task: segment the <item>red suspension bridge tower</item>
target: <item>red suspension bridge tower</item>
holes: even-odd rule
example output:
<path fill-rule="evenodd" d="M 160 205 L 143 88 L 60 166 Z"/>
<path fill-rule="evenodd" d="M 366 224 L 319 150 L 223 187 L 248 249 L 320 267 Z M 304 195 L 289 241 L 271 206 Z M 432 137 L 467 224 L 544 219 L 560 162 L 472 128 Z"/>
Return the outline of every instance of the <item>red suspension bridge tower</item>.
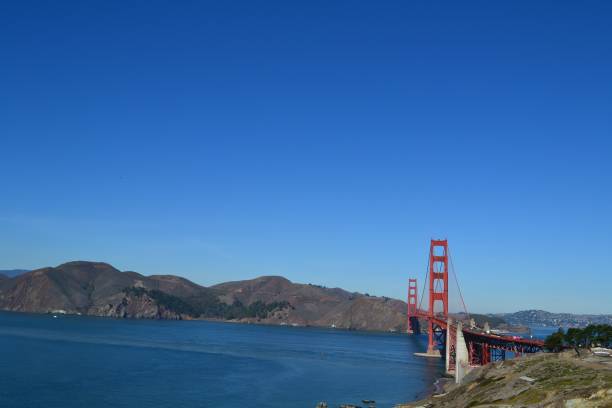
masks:
<path fill-rule="evenodd" d="M 473 320 L 468 321 L 469 315 L 451 262 L 451 271 L 456 281 L 459 298 L 463 307 L 463 312 L 449 317 L 449 266 L 450 256 L 447 240 L 439 240 L 431 239 L 426 277 L 429 282 L 427 293 L 425 285 L 418 304 L 417 280 L 412 278 L 408 282 L 408 303 L 407 307 L 408 333 L 419 334 L 419 320 L 426 322 L 428 337 L 427 353 L 414 353 L 421 356 L 432 357 L 445 357 L 447 373 L 455 372 L 456 378 L 461 378 L 471 367 L 506 358 L 506 351 L 518 355 L 541 351 L 544 343 L 540 340 L 492 333 L 488 328 L 478 328 Z M 425 296 L 428 296 L 428 310 L 421 308 Z"/>
<path fill-rule="evenodd" d="M 420 331 L 419 323 L 418 319 L 417 298 L 418 289 L 417 284 L 417 279 L 409 278 L 408 292 L 407 315 L 407 332 L 410 334 L 418 334 Z"/>
<path fill-rule="evenodd" d="M 430 246 L 429 265 L 429 318 L 428 353 L 432 354 L 439 353 L 434 336 L 440 329 L 433 318 L 437 317 L 445 321 L 448 319 L 448 244 L 447 240 L 431 240 Z M 435 307 L 440 301 L 442 304 L 442 311 L 436 314 Z"/>

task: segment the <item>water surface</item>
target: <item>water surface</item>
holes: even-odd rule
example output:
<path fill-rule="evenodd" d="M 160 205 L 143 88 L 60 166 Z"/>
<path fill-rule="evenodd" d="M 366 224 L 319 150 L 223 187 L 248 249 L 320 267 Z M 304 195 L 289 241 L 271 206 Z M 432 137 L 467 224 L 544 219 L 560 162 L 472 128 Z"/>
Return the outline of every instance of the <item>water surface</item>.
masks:
<path fill-rule="evenodd" d="M 417 398 L 430 390 L 433 382 L 443 369 L 442 361 L 414 357 L 413 352 L 426 349 L 426 337 L 396 334 L 351 332 L 335 330 L 251 325 L 196 321 L 168 321 L 122 320 L 86 317 L 0 313 L 0 407 L 94 408 L 103 407 L 313 407 L 323 399 L 332 406 L 342 403 L 359 403 L 363 399 L 374 399 L 380 408 Z"/>

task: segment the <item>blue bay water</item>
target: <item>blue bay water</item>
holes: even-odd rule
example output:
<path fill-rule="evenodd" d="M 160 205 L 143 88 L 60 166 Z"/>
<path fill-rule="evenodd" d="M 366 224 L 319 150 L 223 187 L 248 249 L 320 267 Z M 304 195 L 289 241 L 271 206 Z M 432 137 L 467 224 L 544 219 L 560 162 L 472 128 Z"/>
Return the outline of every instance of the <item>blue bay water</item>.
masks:
<path fill-rule="evenodd" d="M 92 408 L 105 407 L 314 407 L 318 401 L 327 401 L 332 406 L 342 403 L 359 403 L 363 399 L 375 399 L 379 408 L 414 399 L 431 390 L 433 383 L 443 370 L 442 361 L 414 357 L 412 353 L 426 349 L 426 336 L 410 336 L 398 334 L 354 332 L 320 329 L 250 325 L 197 321 L 162 321 L 105 319 L 80 316 L 59 316 L 12 313 L 0 313 L 0 407 Z"/>

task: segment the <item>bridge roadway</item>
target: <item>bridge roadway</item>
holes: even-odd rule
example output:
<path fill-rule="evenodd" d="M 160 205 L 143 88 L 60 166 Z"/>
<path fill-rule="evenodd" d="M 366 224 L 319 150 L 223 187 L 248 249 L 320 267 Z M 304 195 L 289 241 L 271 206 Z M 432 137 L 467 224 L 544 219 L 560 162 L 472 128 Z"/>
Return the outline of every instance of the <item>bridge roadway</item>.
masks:
<path fill-rule="evenodd" d="M 544 345 L 543 341 L 512 336 L 492 334 L 488 331 L 476 327 L 472 320 L 469 326 L 464 326 L 462 322 L 455 322 L 448 313 L 449 299 L 449 260 L 448 241 L 444 239 L 431 239 L 428 264 L 425 282 L 429 282 L 429 289 L 427 293 L 428 306 L 426 310 L 421 308 L 421 304 L 425 296 L 425 285 L 419 301 L 417 278 L 408 278 L 407 319 L 408 333 L 419 333 L 421 325 L 419 320 L 427 320 L 428 344 L 427 353 L 416 353 L 428 357 L 445 357 L 446 371 L 454 374 L 458 383 L 472 367 L 487 364 L 492 361 L 505 360 L 507 351 L 517 355 L 541 351 Z M 459 288 L 459 297 L 467 315 L 467 310 Z M 436 304 L 441 313 L 434 313 Z"/>
<path fill-rule="evenodd" d="M 486 343 L 496 343 L 503 342 L 520 345 L 523 347 L 532 347 L 538 349 L 543 348 L 544 342 L 540 340 L 523 338 L 518 336 L 507 336 L 488 333 L 482 329 L 476 327 L 472 328 L 463 327 L 462 330 L 464 335 L 468 335 L 475 339 L 480 338 Z M 448 322 L 440 316 L 434 316 L 432 317 L 425 313 L 419 313 L 418 318 L 430 320 L 442 329 L 447 330 Z M 456 330 L 457 326 L 457 323 L 453 321 L 452 328 Z M 506 351 L 512 351 L 510 348 Z"/>
<path fill-rule="evenodd" d="M 486 364 L 492 361 L 505 360 L 507 351 L 517 356 L 527 353 L 537 352 L 543 350 L 544 342 L 540 340 L 507 335 L 499 335 L 491 333 L 477 327 L 465 327 L 461 325 L 462 336 L 468 353 L 467 358 L 470 366 L 477 366 Z M 446 319 L 442 316 L 432 316 L 425 312 L 419 311 L 417 317 L 432 323 L 435 340 L 439 348 L 435 350 L 427 350 L 430 355 L 439 355 L 439 349 L 446 352 L 447 370 L 451 373 L 454 369 L 457 350 L 457 330 L 460 324 L 452 319 Z"/>

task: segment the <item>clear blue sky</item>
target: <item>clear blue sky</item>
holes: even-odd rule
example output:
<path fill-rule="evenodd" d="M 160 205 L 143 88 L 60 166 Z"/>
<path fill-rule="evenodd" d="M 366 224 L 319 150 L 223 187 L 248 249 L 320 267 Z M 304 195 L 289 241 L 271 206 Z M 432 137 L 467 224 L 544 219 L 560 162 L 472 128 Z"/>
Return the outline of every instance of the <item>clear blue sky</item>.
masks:
<path fill-rule="evenodd" d="M 297 282 L 310 282 L 404 299 L 409 275 L 424 276 L 429 238 L 448 237 L 468 308 L 473 311 L 500 312 L 532 308 L 560 311 L 612 313 L 612 3 L 608 1 L 406 2 L 302 1 L 186 2 L 149 1 L 4 1 L 0 6 L 0 268 L 35 268 L 77 259 L 106 261 L 123 270 L 179 274 L 205 285 L 268 274 L 283 275 Z"/>

